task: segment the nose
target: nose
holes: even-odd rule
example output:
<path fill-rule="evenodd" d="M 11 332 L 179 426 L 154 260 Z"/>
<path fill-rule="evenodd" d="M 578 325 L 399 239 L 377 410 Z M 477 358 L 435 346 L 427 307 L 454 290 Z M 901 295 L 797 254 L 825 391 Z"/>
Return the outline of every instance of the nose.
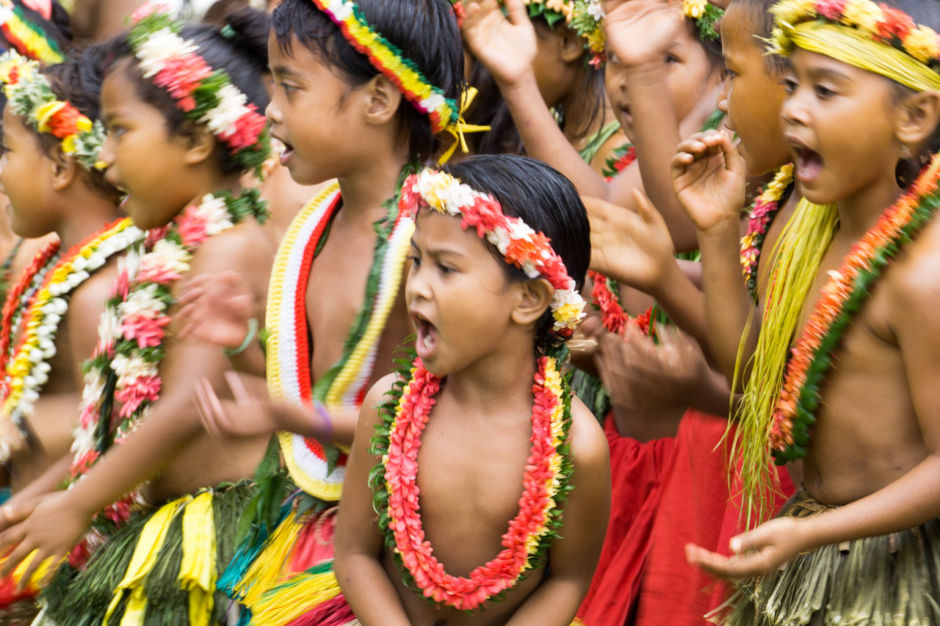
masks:
<path fill-rule="evenodd" d="M 405 287 L 405 300 L 408 305 L 428 299 L 429 295 L 428 282 L 420 265 L 413 262 L 409 261 L 410 266 L 408 270 Z"/>
<path fill-rule="evenodd" d="M 275 96 L 270 99 L 265 111 L 266 118 L 273 124 L 278 124 L 282 123 L 282 113 L 279 106 L 277 104 L 277 93 L 275 90 Z"/>
<path fill-rule="evenodd" d="M 722 85 L 722 89 L 718 99 L 717 108 L 721 111 L 726 114 L 728 113 L 728 102 L 732 87 L 730 78 L 725 78 Z"/>
<path fill-rule="evenodd" d="M 102 169 L 106 169 L 112 166 L 114 162 L 115 153 L 114 148 L 114 142 L 111 133 L 108 133 L 101 147 L 97 156 L 97 161 Z"/>
<path fill-rule="evenodd" d="M 802 90 L 796 88 L 784 101 L 781 108 L 781 119 L 785 125 L 798 126 L 805 126 L 809 120 L 809 114 L 805 97 Z"/>

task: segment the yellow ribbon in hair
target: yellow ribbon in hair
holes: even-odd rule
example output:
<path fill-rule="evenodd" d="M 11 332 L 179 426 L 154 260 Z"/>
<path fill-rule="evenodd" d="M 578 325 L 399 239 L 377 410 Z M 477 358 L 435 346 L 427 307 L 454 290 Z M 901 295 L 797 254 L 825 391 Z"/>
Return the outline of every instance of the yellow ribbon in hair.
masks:
<path fill-rule="evenodd" d="M 467 153 L 469 150 L 464 135 L 465 133 L 482 132 L 490 131 L 490 126 L 484 125 L 467 124 L 463 119 L 463 115 L 477 95 L 478 91 L 475 87 L 467 87 L 462 93 L 460 102 L 459 113 L 457 120 L 453 122 L 442 130 L 454 137 L 454 142 L 444 153 L 438 161 L 438 165 L 442 165 L 448 161 L 455 151 L 458 145 L 461 147 L 462 152 Z"/>
<path fill-rule="evenodd" d="M 788 36 L 793 45 L 808 51 L 822 54 L 856 67 L 884 76 L 916 91 L 940 90 L 940 74 L 907 53 L 890 45 L 873 40 L 870 36 L 854 28 L 826 22 L 812 21 L 802 23 L 784 31 L 784 37 Z"/>
<path fill-rule="evenodd" d="M 114 594 L 101 626 L 107 626 L 109 619 L 120 603 L 126 590 L 130 590 L 130 596 L 120 626 L 143 626 L 147 602 L 143 582 L 152 570 L 156 562 L 157 556 L 162 547 L 171 524 L 181 507 L 191 500 L 192 496 L 185 496 L 163 506 L 155 512 L 145 524 L 138 539 L 133 555 L 124 576 L 116 588 Z"/>
<path fill-rule="evenodd" d="M 184 508 L 182 524 L 182 558 L 178 578 L 181 588 L 189 591 L 189 626 L 208 626 L 211 620 L 216 582 L 216 568 L 217 550 L 213 508 L 213 495 L 210 490 L 200 494 Z"/>

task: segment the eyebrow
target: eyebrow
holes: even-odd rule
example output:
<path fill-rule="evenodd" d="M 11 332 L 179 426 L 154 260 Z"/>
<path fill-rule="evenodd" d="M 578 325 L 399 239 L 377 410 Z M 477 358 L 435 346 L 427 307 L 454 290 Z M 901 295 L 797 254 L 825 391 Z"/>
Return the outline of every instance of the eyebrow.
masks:
<path fill-rule="evenodd" d="M 423 253 L 433 257 L 440 257 L 445 255 L 449 255 L 463 258 L 467 256 L 464 252 L 450 248 L 442 248 L 431 248 L 423 251 Z M 412 238 L 410 243 L 413 250 L 422 251 Z"/>
<path fill-rule="evenodd" d="M 301 74 L 285 66 L 281 65 L 271 66 L 271 75 L 288 76 L 293 78 L 302 79 L 303 77 Z"/>

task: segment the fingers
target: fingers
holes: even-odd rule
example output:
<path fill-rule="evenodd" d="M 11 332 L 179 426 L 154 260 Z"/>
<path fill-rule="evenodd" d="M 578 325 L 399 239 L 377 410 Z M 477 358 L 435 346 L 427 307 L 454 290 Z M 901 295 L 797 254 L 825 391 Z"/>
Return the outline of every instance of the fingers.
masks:
<path fill-rule="evenodd" d="M 523 0 L 505 0 L 504 4 L 507 10 L 509 20 L 512 24 L 517 25 L 528 23 L 529 19 L 526 5 Z"/>
<path fill-rule="evenodd" d="M 202 379 L 195 384 L 194 401 L 198 413 L 205 429 L 212 437 L 221 437 L 222 433 L 219 427 L 220 412 L 222 411 L 221 404 L 218 399 L 208 380 Z"/>
<path fill-rule="evenodd" d="M 235 372 L 230 370 L 225 372 L 223 375 L 237 403 L 250 403 L 253 399 L 241 377 Z"/>
<path fill-rule="evenodd" d="M 9 546 L 15 543 L 18 544 L 5 559 L 0 570 L 0 578 L 6 578 L 29 553 L 31 550 L 31 544 L 27 545 L 22 542 L 26 532 L 18 526 L 5 532 L 0 535 L 0 551 L 4 551 Z"/>
<path fill-rule="evenodd" d="M 639 189 L 635 188 L 632 191 L 637 208 L 637 212 L 640 216 L 645 224 L 662 228 L 666 228 L 665 222 L 662 216 L 654 206 L 644 192 Z"/>
<path fill-rule="evenodd" d="M 757 562 L 759 558 L 757 555 L 738 555 L 731 557 L 724 556 L 688 543 L 686 547 L 686 556 L 689 563 L 717 577 L 727 579 L 736 579 L 761 574 L 763 569 Z"/>
<path fill-rule="evenodd" d="M 713 131 L 720 137 L 716 145 L 720 148 L 725 160 L 726 168 L 731 171 L 743 177 L 746 173 L 746 164 L 744 159 L 740 153 L 738 147 L 734 144 L 730 130 L 726 129 L 722 131 Z"/>
<path fill-rule="evenodd" d="M 21 592 L 27 589 L 32 578 L 43 563 L 50 558 L 44 551 L 33 550 L 23 559 L 27 564 L 18 582 L 17 589 Z M 50 562 L 50 566 L 43 577 L 45 579 L 50 578 L 55 569 Z"/>

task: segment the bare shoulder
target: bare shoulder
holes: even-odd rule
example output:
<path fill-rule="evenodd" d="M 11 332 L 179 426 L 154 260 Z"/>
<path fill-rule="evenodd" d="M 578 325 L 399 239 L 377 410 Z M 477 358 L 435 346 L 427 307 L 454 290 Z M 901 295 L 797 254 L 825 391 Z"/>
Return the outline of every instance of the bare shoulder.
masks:
<path fill-rule="evenodd" d="M 892 271 L 886 276 L 889 289 L 891 307 L 894 311 L 892 317 L 909 322 L 913 317 L 918 318 L 926 314 L 934 315 L 940 305 L 940 220 L 936 215 L 927 224 L 914 241 L 906 245 L 899 256 Z"/>
<path fill-rule="evenodd" d="M 365 418 L 372 422 L 378 422 L 380 413 L 379 408 L 391 399 L 388 394 L 392 391 L 395 384 L 400 378 L 398 374 L 393 372 L 386 375 L 379 379 L 368 391 L 363 401 L 360 416 L 360 423 Z"/>
<path fill-rule="evenodd" d="M 274 250 L 261 225 L 249 217 L 242 222 L 206 240 L 195 252 L 192 263 L 192 269 L 198 273 L 226 271 L 257 271 L 259 262 L 265 262 L 264 269 L 266 273 L 273 257 Z"/>
<path fill-rule="evenodd" d="M 103 311 L 107 302 L 113 296 L 118 267 L 113 259 L 92 275 L 72 293 L 70 311 L 84 316 L 94 313 L 94 320 Z"/>
<path fill-rule="evenodd" d="M 607 439 L 600 425 L 595 417 L 581 400 L 572 394 L 571 408 L 572 422 L 569 435 L 572 459 L 576 467 L 583 467 L 587 465 L 607 467 L 609 460 L 609 455 Z"/>

